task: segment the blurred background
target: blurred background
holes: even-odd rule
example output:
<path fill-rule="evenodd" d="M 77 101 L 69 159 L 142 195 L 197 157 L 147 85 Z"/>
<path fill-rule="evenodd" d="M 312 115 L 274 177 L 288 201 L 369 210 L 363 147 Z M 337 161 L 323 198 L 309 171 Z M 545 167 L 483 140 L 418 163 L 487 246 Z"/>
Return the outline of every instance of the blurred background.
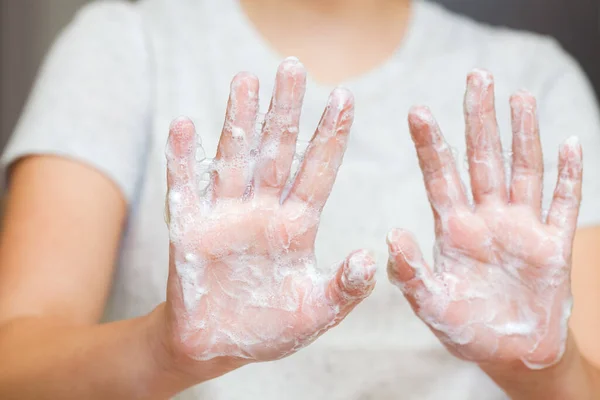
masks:
<path fill-rule="evenodd" d="M 90 0 L 0 0 L 0 152 L 14 127 L 32 84 L 41 61 L 58 32 L 69 22 L 76 10 Z M 556 37 L 569 52 L 579 60 L 596 88 L 596 94 L 600 98 L 600 0 L 435 0 L 449 8 L 489 23 L 534 31 Z"/>

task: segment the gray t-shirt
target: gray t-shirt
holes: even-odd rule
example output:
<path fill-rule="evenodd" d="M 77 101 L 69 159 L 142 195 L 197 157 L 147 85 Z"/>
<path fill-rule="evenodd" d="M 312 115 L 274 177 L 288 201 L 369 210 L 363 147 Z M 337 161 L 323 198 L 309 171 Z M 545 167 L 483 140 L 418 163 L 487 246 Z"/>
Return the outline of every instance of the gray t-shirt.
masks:
<path fill-rule="evenodd" d="M 344 322 L 298 354 L 276 362 L 251 365 L 185 392 L 180 398 L 221 400 L 260 399 L 394 400 L 399 399 L 503 399 L 501 391 L 474 365 L 453 358 L 411 310 L 399 291 L 387 282 L 384 265 L 387 258 L 385 235 L 392 226 L 411 230 L 425 249 L 434 242 L 432 218 L 406 121 L 407 111 L 412 104 L 429 104 L 449 141 L 455 148 L 464 179 L 464 127 L 462 105 L 466 73 L 474 67 L 488 68 L 495 74 L 498 115 L 505 148 L 510 148 L 509 94 L 523 87 L 537 95 L 545 160 L 546 206 L 556 179 L 558 144 L 570 135 L 579 135 L 585 152 L 584 198 L 579 225 L 599 225 L 600 173 L 600 117 L 591 89 L 577 64 L 551 39 L 484 26 L 426 2 L 417 2 L 404 43 L 387 62 L 366 74 L 345 84 L 356 96 L 356 119 L 346 156 L 320 224 L 316 254 L 321 265 L 331 265 L 355 248 L 371 248 L 379 258 L 379 283 L 372 296 L 359 305 Z M 119 186 L 130 205 L 128 223 L 106 315 L 107 321 L 144 315 L 165 299 L 168 262 L 168 232 L 162 216 L 166 189 L 164 148 L 170 120 L 182 114 L 192 117 L 209 154 L 214 154 L 222 126 L 230 79 L 238 70 L 250 70 L 259 76 L 262 111 L 267 109 L 277 65 L 284 55 L 276 54 L 255 30 L 235 0 L 146 0 L 136 3 L 104 2 L 85 7 L 59 38 L 46 61 L 14 135 L 1 160 L 2 170 L 17 158 L 32 154 L 58 154 L 96 167 Z M 318 122 L 330 89 L 309 80 L 301 124 L 299 148 L 305 146 Z"/>

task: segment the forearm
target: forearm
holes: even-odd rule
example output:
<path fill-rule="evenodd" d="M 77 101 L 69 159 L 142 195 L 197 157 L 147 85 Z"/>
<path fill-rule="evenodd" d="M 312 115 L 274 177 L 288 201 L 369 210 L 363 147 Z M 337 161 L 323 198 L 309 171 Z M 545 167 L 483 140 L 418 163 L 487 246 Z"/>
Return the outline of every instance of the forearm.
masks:
<path fill-rule="evenodd" d="M 550 400 L 591 400 L 600 398 L 600 370 L 588 362 L 579 351 L 570 333 L 565 353 L 560 362 L 553 366 L 539 370 L 531 370 L 521 363 L 503 366 L 481 365 L 482 369 L 514 400 L 533 400 L 537 399 Z"/>
<path fill-rule="evenodd" d="M 170 364 L 170 360 L 156 332 L 156 319 L 160 317 L 161 307 L 147 316 L 118 322 L 92 326 L 74 327 L 47 319 L 37 318 L 25 318 L 10 322 L 0 327 L 0 398 L 5 399 L 142 399 L 162 399 L 167 398 L 195 383 L 192 379 L 174 371 Z"/>

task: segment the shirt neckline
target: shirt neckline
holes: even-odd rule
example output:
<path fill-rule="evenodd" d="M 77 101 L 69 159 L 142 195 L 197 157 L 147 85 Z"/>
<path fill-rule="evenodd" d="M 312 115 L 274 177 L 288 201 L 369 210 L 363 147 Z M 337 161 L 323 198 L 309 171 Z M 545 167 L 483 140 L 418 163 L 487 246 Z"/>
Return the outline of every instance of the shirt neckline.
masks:
<path fill-rule="evenodd" d="M 425 15 L 427 6 L 426 2 L 419 0 L 413 0 L 404 37 L 391 55 L 381 63 L 368 71 L 350 79 L 344 81 L 337 85 L 323 84 L 318 82 L 311 78 L 310 73 L 307 79 L 307 86 L 314 93 L 315 91 L 327 95 L 335 86 L 345 86 L 361 97 L 369 97 L 373 95 L 380 95 L 391 90 L 389 86 L 392 79 L 395 85 L 400 84 L 408 63 L 413 64 L 418 61 L 419 53 L 419 43 L 423 43 L 425 32 Z M 260 64 L 266 68 L 274 65 L 278 65 L 285 56 L 278 53 L 254 26 L 245 13 L 238 0 L 220 0 L 219 2 L 224 9 L 222 11 L 229 16 L 231 25 L 238 31 L 236 35 L 238 45 L 254 49 L 255 57 L 262 57 L 265 61 Z M 252 71 L 267 74 L 275 71 Z"/>

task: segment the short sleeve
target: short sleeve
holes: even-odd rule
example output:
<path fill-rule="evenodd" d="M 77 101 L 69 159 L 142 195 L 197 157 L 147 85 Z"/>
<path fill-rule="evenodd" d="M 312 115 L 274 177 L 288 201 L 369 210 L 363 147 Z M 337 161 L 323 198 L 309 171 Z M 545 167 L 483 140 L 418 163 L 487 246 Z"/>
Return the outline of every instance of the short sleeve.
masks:
<path fill-rule="evenodd" d="M 579 137 L 583 150 L 584 167 L 583 188 L 583 196 L 578 223 L 579 227 L 600 225 L 600 108 L 590 83 L 578 63 L 557 44 L 553 41 L 544 60 L 547 64 L 552 66 L 553 73 L 549 74 L 538 96 L 540 131 L 545 161 L 544 197 L 546 206 L 549 206 L 556 183 L 558 171 L 558 151 L 560 143 L 571 136 Z"/>
<path fill-rule="evenodd" d="M 42 154 L 66 157 L 89 165 L 98 170 L 114 182 L 119 187 L 127 201 L 131 201 L 137 182 L 140 177 L 147 147 L 151 85 L 148 53 L 145 42 L 141 18 L 135 5 L 118 2 L 100 2 L 84 7 L 57 40 L 46 58 L 15 130 L 0 160 L 0 181 L 5 184 L 8 168 L 16 160 L 27 155 Z"/>

